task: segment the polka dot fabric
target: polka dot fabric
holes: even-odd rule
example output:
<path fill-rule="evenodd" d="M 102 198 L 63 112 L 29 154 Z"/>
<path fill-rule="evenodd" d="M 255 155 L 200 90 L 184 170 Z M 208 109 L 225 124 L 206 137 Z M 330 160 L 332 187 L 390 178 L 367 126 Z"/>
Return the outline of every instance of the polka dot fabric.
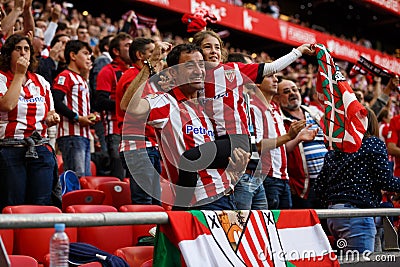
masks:
<path fill-rule="evenodd" d="M 338 151 L 329 151 L 325 156 L 325 160 L 323 168 L 318 176 L 316 189 L 318 194 L 325 205 L 340 203 L 350 203 L 360 208 L 369 208 L 378 207 L 381 200 L 381 190 L 396 192 L 400 192 L 400 179 L 394 177 L 389 165 L 386 147 L 383 141 L 376 137 L 365 137 L 361 147 L 356 153 L 346 153 Z"/>

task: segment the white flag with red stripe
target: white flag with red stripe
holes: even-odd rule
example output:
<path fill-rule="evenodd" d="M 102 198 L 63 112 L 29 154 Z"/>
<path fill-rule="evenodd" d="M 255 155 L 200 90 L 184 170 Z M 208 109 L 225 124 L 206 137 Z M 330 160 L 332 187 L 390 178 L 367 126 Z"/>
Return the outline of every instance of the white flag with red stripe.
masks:
<path fill-rule="evenodd" d="M 170 224 L 160 226 L 157 237 L 154 260 L 155 266 L 274 266 L 339 266 L 337 259 L 321 226 L 314 210 L 301 210 L 267 211 L 201 211 L 179 212 L 168 212 Z"/>

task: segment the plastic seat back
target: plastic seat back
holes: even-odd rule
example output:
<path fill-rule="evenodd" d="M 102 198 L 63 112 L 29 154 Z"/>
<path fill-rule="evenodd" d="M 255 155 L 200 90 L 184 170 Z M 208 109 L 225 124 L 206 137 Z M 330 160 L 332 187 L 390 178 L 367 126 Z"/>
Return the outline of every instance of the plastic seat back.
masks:
<path fill-rule="evenodd" d="M 73 205 L 99 205 L 103 204 L 103 203 L 105 196 L 104 192 L 94 189 L 82 189 L 80 190 L 72 191 L 67 193 L 62 196 L 62 208 L 63 212 L 65 212 L 67 207 Z"/>
<path fill-rule="evenodd" d="M 14 230 L 12 229 L 0 229 L 0 235 L 4 245 L 7 252 L 7 254 L 13 254 L 14 236 Z"/>
<path fill-rule="evenodd" d="M 92 161 L 90 161 L 90 166 L 91 174 L 92 176 L 96 176 L 97 174 L 97 168 L 94 162 Z"/>
<path fill-rule="evenodd" d="M 133 205 L 125 205 L 120 207 L 119 210 L 121 212 L 163 212 L 165 211 L 163 207 L 156 205 L 137 205 L 131 204 Z M 156 226 L 156 224 L 145 224 L 143 225 L 132 225 L 133 229 L 133 243 L 136 245 L 139 241 L 140 238 L 146 236 L 150 236 L 149 231 L 152 228 Z"/>
<path fill-rule="evenodd" d="M 32 257 L 24 255 L 9 255 L 10 263 L 11 263 L 11 267 L 38 267 L 38 261 Z"/>
<path fill-rule="evenodd" d="M 120 181 L 120 179 L 116 177 L 108 176 L 82 176 L 80 179 L 81 190 L 82 189 L 96 189 L 99 184 L 111 181 Z"/>
<path fill-rule="evenodd" d="M 111 205 L 117 208 L 121 207 L 119 206 L 132 204 L 130 189 L 130 187 L 127 183 L 119 181 L 109 181 L 111 182 L 107 182 L 99 184 L 96 189 L 104 192 L 105 194 L 105 198 L 103 204 L 107 205 Z"/>
<path fill-rule="evenodd" d="M 45 255 L 49 252 L 49 243 L 50 239 L 54 232 L 54 228 L 26 228 L 22 229 L 14 229 L 14 243 L 13 254 L 26 255 L 35 258 L 39 263 L 43 263 Z M 22 205 L 18 206 L 8 206 L 3 209 L 3 213 L 8 214 L 26 214 L 49 213 L 61 213 L 61 210 L 59 208 L 52 206 L 26 205 Z M 69 227 L 65 230 L 71 242 L 76 242 L 77 238 L 77 229 L 73 227 Z"/>
<path fill-rule="evenodd" d="M 57 154 L 56 156 L 57 160 L 58 172 L 60 174 L 64 172 L 63 163 L 62 155 L 61 154 Z"/>
<path fill-rule="evenodd" d="M 154 247 L 152 246 L 134 246 L 130 247 L 126 247 L 118 249 L 114 252 L 114 255 L 121 257 L 123 259 L 128 262 L 129 266 L 140 266 L 147 261 L 148 261 L 153 259 L 153 255 Z"/>
<path fill-rule="evenodd" d="M 106 226 L 84 227 L 78 227 L 78 242 L 82 242 L 90 244 L 98 248 L 107 252 L 112 253 L 117 249 L 122 247 L 133 246 L 133 229 L 131 225 L 125 225 L 123 226 Z M 107 205 L 73 205 L 66 208 L 66 213 L 92 213 L 113 212 L 117 212 L 117 209 L 115 207 Z"/>
<path fill-rule="evenodd" d="M 161 199 L 162 205 L 164 209 L 170 211 L 175 201 L 174 185 L 169 182 L 168 180 L 161 178 L 160 182 L 161 190 Z"/>

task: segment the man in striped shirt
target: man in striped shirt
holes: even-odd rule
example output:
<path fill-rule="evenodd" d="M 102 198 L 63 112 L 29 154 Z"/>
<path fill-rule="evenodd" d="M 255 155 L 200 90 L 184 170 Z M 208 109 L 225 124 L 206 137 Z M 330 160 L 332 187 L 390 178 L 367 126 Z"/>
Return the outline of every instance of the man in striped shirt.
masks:
<path fill-rule="evenodd" d="M 58 129 L 58 136 L 57 140 L 58 146 L 62 154 L 65 170 L 74 170 L 79 177 L 91 175 L 90 166 L 90 145 L 89 136 L 90 126 L 94 124 L 97 118 L 96 114 L 91 113 L 90 108 L 90 98 L 89 89 L 86 80 L 92 64 L 90 57 L 92 52 L 90 47 L 87 43 L 77 40 L 67 42 L 65 49 L 65 58 L 68 65 L 67 69 L 60 73 L 54 81 L 52 89 L 55 105 L 55 109 L 61 116 L 60 123 Z"/>
<path fill-rule="evenodd" d="M 149 38 L 136 37 L 129 48 L 129 54 L 132 61 L 132 66 L 125 72 L 117 83 L 115 100 L 116 106 L 116 114 L 119 131 L 124 138 L 121 141 L 119 149 L 123 167 L 126 169 L 127 176 L 130 180 L 131 199 L 133 204 L 153 204 L 160 205 L 161 191 L 160 185 L 161 161 L 161 156 L 158 149 L 154 128 L 146 124 L 146 119 L 139 120 L 125 112 L 127 108 L 127 104 L 121 105 L 121 101 L 128 87 L 144 66 L 144 61 L 149 59 L 152 53 L 156 48 L 153 40 Z M 149 91 L 144 93 L 144 96 L 155 92 Z"/>
<path fill-rule="evenodd" d="M 198 93 L 204 86 L 205 67 L 202 55 L 198 47 L 192 44 L 177 45 L 168 55 L 167 60 L 168 65 L 173 67 L 169 69 L 169 73 L 174 81 L 176 86 L 167 93 L 163 93 L 148 95 L 144 100 L 140 97 L 143 92 L 143 88 L 137 88 L 134 81 L 127 90 L 129 91 L 137 89 L 136 93 L 126 111 L 139 118 L 147 118 L 147 123 L 155 127 L 168 178 L 173 183 L 178 179 L 178 166 L 181 155 L 188 149 L 214 140 L 214 133 L 211 121 L 205 114 L 202 107 L 197 99 Z M 175 206 L 188 206 L 192 209 L 209 209 L 216 210 L 236 208 L 231 191 L 234 181 L 231 179 L 237 179 L 244 170 L 248 160 L 248 153 L 241 149 L 234 149 L 234 162 L 230 159 L 232 172 L 228 172 L 224 169 L 207 169 L 198 171 L 197 183 L 193 193 L 193 188 L 184 187 L 184 184 L 176 187 L 177 200 L 175 202 Z M 141 72 L 149 72 L 148 65 Z"/>
<path fill-rule="evenodd" d="M 265 76 L 259 86 L 262 95 L 258 94 L 253 98 L 252 109 L 252 115 L 254 115 L 254 124 L 257 144 L 260 148 L 260 158 L 262 173 L 266 176 L 263 184 L 265 189 L 269 209 L 291 209 L 292 203 L 289 181 L 289 177 L 287 173 L 287 165 L 286 150 L 291 151 L 300 142 L 306 140 L 312 140 L 315 136 L 316 131 L 305 128 L 305 120 L 294 121 L 287 132 L 284 126 L 283 118 L 279 111 L 279 107 L 271 99 L 276 95 L 278 87 L 278 81 L 277 77 L 274 73 L 273 75 Z"/>
<path fill-rule="evenodd" d="M 311 125 L 310 129 L 313 129 L 317 131 L 315 139 L 299 143 L 292 152 L 287 153 L 288 171 L 292 193 L 293 208 L 301 208 L 305 209 L 312 208 L 319 208 L 320 204 L 316 196 L 314 187 L 316 179 L 323 165 L 325 155 L 327 152 L 324 142 L 324 134 L 320 126 L 320 120 L 323 113 L 317 108 L 313 106 L 308 107 L 301 105 L 301 95 L 296 83 L 290 80 L 284 79 L 278 85 L 278 93 L 274 99 L 278 102 L 285 117 L 284 122 L 286 130 L 289 128 L 293 121 L 305 120 L 307 125 Z"/>

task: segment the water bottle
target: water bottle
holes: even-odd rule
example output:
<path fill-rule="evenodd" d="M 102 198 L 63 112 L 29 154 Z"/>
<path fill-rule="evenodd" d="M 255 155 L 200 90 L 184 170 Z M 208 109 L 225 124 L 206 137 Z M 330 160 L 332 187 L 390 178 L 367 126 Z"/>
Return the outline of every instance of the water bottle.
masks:
<path fill-rule="evenodd" d="M 51 238 L 50 243 L 50 267 L 68 267 L 69 245 L 69 239 L 66 233 L 64 232 L 65 228 L 65 224 L 61 223 L 57 223 L 56 225 L 55 223 L 55 232 Z"/>

